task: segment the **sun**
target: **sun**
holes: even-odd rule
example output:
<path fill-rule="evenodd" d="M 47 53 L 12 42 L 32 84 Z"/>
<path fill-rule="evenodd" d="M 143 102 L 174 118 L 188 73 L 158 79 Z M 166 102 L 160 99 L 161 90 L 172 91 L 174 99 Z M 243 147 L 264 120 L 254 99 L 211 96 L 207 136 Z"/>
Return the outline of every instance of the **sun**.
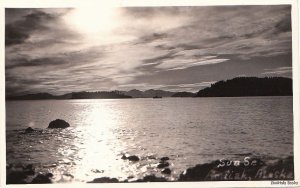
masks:
<path fill-rule="evenodd" d="M 79 7 L 72 10 L 65 16 L 65 20 L 70 27 L 80 33 L 85 34 L 103 34 L 111 32 L 116 26 L 118 20 L 116 19 L 117 11 L 115 7 L 108 6 L 92 5 L 89 6 Z"/>

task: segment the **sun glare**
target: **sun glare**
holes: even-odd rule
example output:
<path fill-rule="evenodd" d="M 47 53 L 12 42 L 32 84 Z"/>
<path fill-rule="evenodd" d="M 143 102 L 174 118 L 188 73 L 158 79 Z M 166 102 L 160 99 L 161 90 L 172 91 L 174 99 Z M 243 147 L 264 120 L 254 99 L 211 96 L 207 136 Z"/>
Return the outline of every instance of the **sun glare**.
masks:
<path fill-rule="evenodd" d="M 95 6 L 87 6 L 76 8 L 66 15 L 65 20 L 68 24 L 70 27 L 83 34 L 102 34 L 100 33 L 105 34 L 111 32 L 116 25 L 117 19 L 115 19 L 116 15 L 116 9 L 115 7 L 105 6 L 99 6 L 93 5 Z"/>

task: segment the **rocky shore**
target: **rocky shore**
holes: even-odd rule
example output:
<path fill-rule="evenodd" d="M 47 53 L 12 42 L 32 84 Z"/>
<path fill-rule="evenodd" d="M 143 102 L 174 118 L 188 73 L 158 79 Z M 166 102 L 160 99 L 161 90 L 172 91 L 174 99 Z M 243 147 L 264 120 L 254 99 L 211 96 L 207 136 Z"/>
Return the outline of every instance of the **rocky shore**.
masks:
<path fill-rule="evenodd" d="M 198 164 L 193 167 L 187 169 L 181 173 L 176 181 L 240 181 L 263 180 L 294 180 L 294 170 L 293 155 L 282 159 L 263 161 L 261 159 L 252 157 L 246 157 L 240 161 L 231 161 L 223 159 L 203 164 Z M 9 184 L 33 184 L 56 183 L 52 181 L 54 177 L 52 173 L 44 173 L 38 172 L 32 164 L 25 165 L 17 164 L 7 164 L 6 169 L 7 176 L 6 183 Z M 113 177 L 100 177 L 86 183 L 114 183 L 137 182 L 164 182 L 169 181 L 164 177 L 158 177 L 154 175 L 147 175 L 140 179 L 130 181 L 127 179 L 121 181 Z M 162 157 L 156 168 L 161 169 L 161 173 L 165 175 L 171 174 L 172 170 L 168 166 L 169 157 Z M 123 156 L 122 159 L 127 160 L 137 161 L 140 159 L 136 156 Z"/>

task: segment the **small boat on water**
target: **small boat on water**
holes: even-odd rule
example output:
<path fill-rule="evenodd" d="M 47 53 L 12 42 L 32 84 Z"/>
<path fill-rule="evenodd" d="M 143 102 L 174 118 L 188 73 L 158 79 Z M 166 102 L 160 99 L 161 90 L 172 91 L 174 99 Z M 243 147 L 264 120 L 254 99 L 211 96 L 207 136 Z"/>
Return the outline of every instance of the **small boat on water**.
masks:
<path fill-rule="evenodd" d="M 163 98 L 161 96 L 157 96 L 157 95 L 152 98 L 154 99 Z"/>

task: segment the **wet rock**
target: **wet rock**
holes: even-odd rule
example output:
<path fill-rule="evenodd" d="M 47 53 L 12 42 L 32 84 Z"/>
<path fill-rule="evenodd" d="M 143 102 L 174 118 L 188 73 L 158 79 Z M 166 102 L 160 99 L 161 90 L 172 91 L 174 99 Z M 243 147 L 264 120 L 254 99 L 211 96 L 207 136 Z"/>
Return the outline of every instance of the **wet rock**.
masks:
<path fill-rule="evenodd" d="M 33 184 L 45 184 L 52 183 L 52 182 L 48 176 L 50 175 L 46 174 L 48 175 L 41 174 L 39 174 L 30 182 Z"/>
<path fill-rule="evenodd" d="M 139 157 L 138 157 L 134 155 L 132 156 L 127 157 L 128 160 L 131 161 L 139 161 L 140 160 Z"/>
<path fill-rule="evenodd" d="M 126 159 L 130 161 L 139 161 L 140 160 L 139 157 L 134 155 L 130 156 L 127 157 L 126 155 L 122 155 L 121 159 L 126 160 Z"/>
<path fill-rule="evenodd" d="M 164 161 L 160 161 L 158 165 L 157 164 L 157 168 L 164 168 L 169 166 L 170 164 L 169 163 Z"/>
<path fill-rule="evenodd" d="M 32 165 L 30 164 L 26 166 L 19 164 L 14 165 L 10 164 L 6 166 L 7 176 L 6 178 L 7 184 L 21 184 L 28 183 L 27 177 L 29 176 L 33 176 L 35 173 L 35 171 Z"/>
<path fill-rule="evenodd" d="M 7 172 L 6 183 L 9 184 L 23 184 L 28 183 L 24 180 L 28 177 L 27 176 L 23 171 L 9 171 L 11 172 Z"/>
<path fill-rule="evenodd" d="M 134 182 L 165 182 L 168 180 L 165 178 L 161 177 L 157 177 L 154 175 L 149 175 L 145 176 L 143 179 L 139 179 Z"/>
<path fill-rule="evenodd" d="M 48 173 L 44 176 L 46 176 L 50 178 L 52 178 L 54 175 L 52 173 Z"/>
<path fill-rule="evenodd" d="M 34 169 L 32 164 L 30 164 L 23 168 L 24 171 L 23 171 L 25 174 L 31 176 L 29 175 L 34 175 L 35 173 L 35 169 Z"/>
<path fill-rule="evenodd" d="M 25 129 L 25 133 L 30 133 L 34 132 L 34 129 L 30 127 L 29 127 Z"/>
<path fill-rule="evenodd" d="M 64 120 L 60 119 L 56 119 L 56 120 L 50 122 L 48 128 L 52 129 L 57 128 L 66 128 L 70 126 L 69 123 Z"/>
<path fill-rule="evenodd" d="M 97 178 L 92 181 L 88 182 L 89 183 L 118 183 L 119 182 L 118 179 L 114 178 L 104 177 L 100 177 L 102 178 Z"/>
<path fill-rule="evenodd" d="M 164 157 L 160 158 L 161 161 L 165 161 L 169 160 L 169 157 Z"/>
<path fill-rule="evenodd" d="M 199 164 L 194 167 L 190 168 L 189 168 L 182 173 L 181 173 L 179 177 L 179 181 L 203 181 L 204 179 L 211 169 L 215 167 L 215 164 L 211 163 L 209 164 Z"/>
<path fill-rule="evenodd" d="M 171 174 L 171 170 L 168 168 L 166 168 L 162 170 L 161 173 L 170 175 Z"/>

